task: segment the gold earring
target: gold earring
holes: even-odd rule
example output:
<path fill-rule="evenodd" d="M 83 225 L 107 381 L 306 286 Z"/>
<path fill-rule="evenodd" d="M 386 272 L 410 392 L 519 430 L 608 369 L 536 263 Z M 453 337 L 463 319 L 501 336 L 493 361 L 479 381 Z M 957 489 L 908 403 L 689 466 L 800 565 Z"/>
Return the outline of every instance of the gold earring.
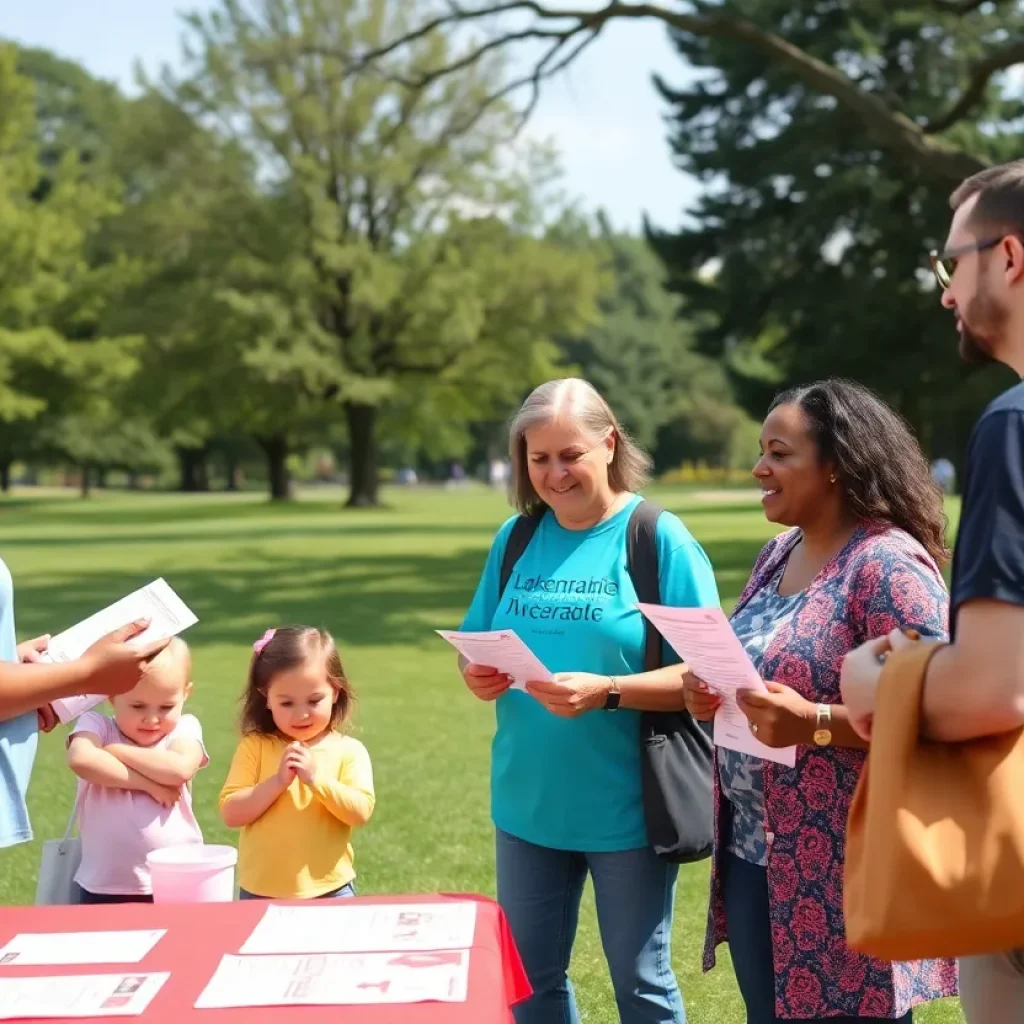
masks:
<path fill-rule="evenodd" d="M 830 483 L 835 484 L 837 479 L 835 475 L 830 476 Z"/>

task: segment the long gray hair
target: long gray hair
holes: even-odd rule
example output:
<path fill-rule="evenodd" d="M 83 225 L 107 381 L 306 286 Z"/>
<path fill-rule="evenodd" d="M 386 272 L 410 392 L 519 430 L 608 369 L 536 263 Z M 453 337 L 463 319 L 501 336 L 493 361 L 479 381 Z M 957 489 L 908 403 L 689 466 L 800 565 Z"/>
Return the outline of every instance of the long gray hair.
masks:
<path fill-rule="evenodd" d="M 577 378 L 562 378 L 541 384 L 528 396 L 511 422 L 509 434 L 509 449 L 511 468 L 512 502 L 520 513 L 529 515 L 539 510 L 543 503 L 530 481 L 528 466 L 525 434 L 530 428 L 560 419 L 575 423 L 588 434 L 600 440 L 611 430 L 615 439 L 613 457 L 608 470 L 609 485 L 615 493 L 640 491 L 649 477 L 651 459 L 626 433 L 603 396 L 587 381 Z"/>

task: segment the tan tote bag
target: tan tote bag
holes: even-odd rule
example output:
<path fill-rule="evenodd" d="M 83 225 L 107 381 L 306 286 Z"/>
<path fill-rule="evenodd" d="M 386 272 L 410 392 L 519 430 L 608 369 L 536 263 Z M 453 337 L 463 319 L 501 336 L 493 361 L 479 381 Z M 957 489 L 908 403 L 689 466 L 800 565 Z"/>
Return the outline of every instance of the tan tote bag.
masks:
<path fill-rule="evenodd" d="M 870 749 L 849 812 L 844 884 L 844 905 L 848 944 L 855 950 L 889 960 L 952 957 L 999 952 L 1024 945 L 1024 730 L 962 743 L 939 743 L 919 736 L 924 678 L 930 658 L 944 645 L 923 641 L 888 657 L 880 681 Z M 970 678 L 963 679 L 965 699 L 970 699 Z"/>

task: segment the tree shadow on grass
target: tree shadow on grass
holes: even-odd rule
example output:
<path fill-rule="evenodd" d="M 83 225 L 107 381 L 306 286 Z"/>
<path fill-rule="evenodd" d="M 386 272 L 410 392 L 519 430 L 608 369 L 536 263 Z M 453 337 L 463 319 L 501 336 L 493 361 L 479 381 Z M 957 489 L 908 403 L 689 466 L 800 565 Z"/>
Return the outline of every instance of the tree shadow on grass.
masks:
<path fill-rule="evenodd" d="M 366 646 L 429 642 L 432 628 L 452 627 L 452 613 L 468 606 L 483 564 L 483 550 L 472 549 L 436 555 L 418 554 L 333 555 L 326 558 L 317 552 L 297 557 L 263 550 L 248 552 L 241 550 L 210 568 L 168 566 L 164 576 L 200 619 L 187 633 L 192 646 L 251 643 L 254 630 L 293 622 L 326 627 L 346 646 Z M 18 586 L 19 632 L 25 635 L 60 631 L 149 581 L 153 575 L 103 569 L 79 574 L 74 579 L 33 577 Z"/>
<path fill-rule="evenodd" d="M 172 545 L 185 540 L 192 543 L 277 539 L 320 538 L 342 538 L 346 536 L 367 536 L 436 535 L 463 536 L 477 534 L 489 542 L 494 533 L 494 525 L 484 522 L 414 523 L 398 524 L 364 523 L 325 523 L 300 526 L 278 526 L 264 517 L 262 524 L 249 527 L 227 524 L 223 528 L 201 529 L 189 534 L 180 530 L 172 532 L 128 532 L 120 529 L 115 534 L 107 533 L 42 536 L 37 533 L 0 533 L 0 547 L 8 549 L 24 547 L 67 547 L 71 548 L 128 544 Z"/>
<path fill-rule="evenodd" d="M 429 643 L 434 628 L 454 628 L 471 599 L 484 563 L 489 531 L 480 531 L 486 539 L 479 546 L 435 554 L 420 553 L 326 554 L 312 549 L 303 555 L 273 551 L 273 539 L 292 533 L 288 530 L 262 530 L 261 538 L 267 543 L 251 549 L 243 545 L 220 553 L 215 566 L 176 566 L 170 553 L 164 576 L 201 620 L 187 634 L 193 646 L 250 643 L 254 632 L 275 624 L 298 623 L 327 627 L 347 647 Z M 78 573 L 72 578 L 36 574 L 18 586 L 18 621 L 24 635 L 62 630 L 152 579 L 153 572 L 107 569 Z M 744 585 L 760 548 L 759 541 L 710 542 L 705 549 L 715 569 L 723 605 L 730 606 Z M 249 539 L 247 531 L 234 540 Z"/>

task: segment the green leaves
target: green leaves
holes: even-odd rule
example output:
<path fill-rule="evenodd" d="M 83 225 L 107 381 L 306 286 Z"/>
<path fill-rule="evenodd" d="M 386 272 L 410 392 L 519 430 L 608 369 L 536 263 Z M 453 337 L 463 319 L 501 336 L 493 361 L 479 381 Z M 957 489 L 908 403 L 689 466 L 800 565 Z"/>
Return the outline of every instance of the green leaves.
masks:
<path fill-rule="evenodd" d="M 682 168 L 713 183 L 692 210 L 694 226 L 678 233 L 653 233 L 674 285 L 692 308 L 710 317 L 697 339 L 702 351 L 724 362 L 750 414 L 761 417 L 775 388 L 831 375 L 850 375 L 877 389 L 908 416 L 930 449 L 953 455 L 965 439 L 950 414 L 969 422 L 984 388 L 965 387 L 951 315 L 940 307 L 927 262 L 927 249 L 941 245 L 949 225 L 949 182 L 941 168 L 933 173 L 896 161 L 861 124 L 750 50 L 680 33 L 676 40 L 682 57 L 714 76 L 717 88 L 662 89 L 672 117 L 672 144 Z M 968 18 L 942 13 L 933 6 L 822 0 L 795 8 L 778 0 L 753 0 L 744 11 L 761 26 L 787 19 L 786 38 L 856 77 L 861 87 L 884 99 L 891 109 L 922 124 L 939 118 L 961 95 L 968 66 L 989 44 L 997 26 L 1015 38 L 1024 26 L 1013 5 Z M 1005 143 L 1016 155 L 1021 146 L 1020 124 L 1006 117 L 1009 88 L 995 80 L 970 116 L 948 132 L 959 146 L 984 158 L 999 158 Z M 712 263 L 711 279 L 697 281 L 695 270 Z"/>
<path fill-rule="evenodd" d="M 576 244 L 601 255 L 606 286 L 600 299 L 601 319 L 578 338 L 564 341 L 566 355 L 606 397 L 625 426 L 638 442 L 654 452 L 658 470 L 703 457 L 717 463 L 728 463 L 734 435 L 746 425 L 746 417 L 738 410 L 721 366 L 697 352 L 694 343 L 697 319 L 680 300 L 666 289 L 664 268 L 643 239 L 614 235 L 603 223 L 597 239 L 585 234 Z"/>
<path fill-rule="evenodd" d="M 436 443 L 437 431 L 409 409 L 442 401 L 455 418 L 454 444 L 472 419 L 502 413 L 555 362 L 552 338 L 580 330 L 595 315 L 596 269 L 586 258 L 565 258 L 531 233 L 538 226 L 532 201 L 546 181 L 546 160 L 530 152 L 520 165 L 509 145 L 512 111 L 495 98 L 504 80 L 500 64 L 485 60 L 439 82 L 426 81 L 431 70 L 459 56 L 455 37 L 435 31 L 367 73 L 353 74 L 352 54 L 377 47 L 415 22 L 414 0 L 263 0 L 247 5 L 227 0 L 209 16 L 192 16 L 188 73 L 167 95 L 198 124 L 212 125 L 216 147 L 236 146 L 250 169 L 243 188 L 253 221 L 227 224 L 225 202 L 210 212 L 227 249 L 225 261 L 210 270 L 219 283 L 213 294 L 237 325 L 236 357 L 241 377 L 272 400 L 260 406 L 277 410 L 279 428 L 289 432 L 314 409 L 401 406 L 405 412 L 382 422 L 412 426 Z M 367 467 L 359 501 L 376 501 L 374 417 L 365 417 L 353 463 Z"/>
<path fill-rule="evenodd" d="M 75 150 L 61 146 L 71 133 L 63 131 L 58 110 L 49 109 L 45 147 L 38 144 L 43 132 L 36 119 L 37 89 L 46 87 L 45 75 L 68 70 L 60 62 L 46 61 L 37 54 L 28 62 L 40 77 L 38 84 L 18 72 L 18 51 L 11 45 L 0 45 L 0 235 L 5 243 L 0 248 L 0 420 L 27 435 L 35 423 L 59 418 L 91 407 L 134 372 L 136 339 L 103 336 L 96 328 L 119 270 L 119 263 L 94 260 L 91 245 L 108 220 L 119 210 L 119 183 L 97 165 L 86 169 Z"/>

